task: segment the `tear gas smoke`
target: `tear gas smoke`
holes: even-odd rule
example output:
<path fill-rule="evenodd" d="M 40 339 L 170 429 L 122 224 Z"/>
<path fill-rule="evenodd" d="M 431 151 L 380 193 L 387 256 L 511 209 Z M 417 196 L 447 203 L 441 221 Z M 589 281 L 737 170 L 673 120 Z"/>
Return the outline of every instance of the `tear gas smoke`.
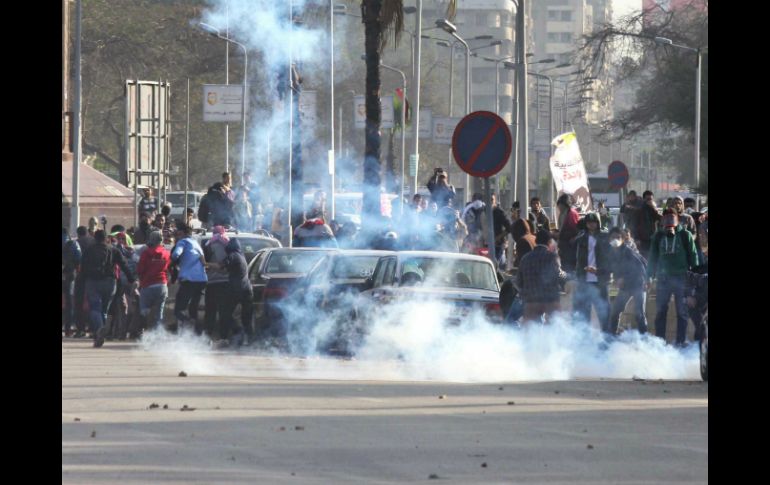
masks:
<path fill-rule="evenodd" d="M 297 23 L 290 22 L 290 2 L 277 2 L 273 0 L 209 0 L 208 6 L 197 20 L 215 27 L 222 35 L 247 46 L 249 54 L 249 90 L 251 102 L 247 118 L 246 169 L 251 170 L 255 181 L 260 184 L 261 195 L 264 203 L 273 202 L 285 207 L 287 192 L 287 163 L 291 149 L 289 130 L 289 65 L 294 64 L 303 80 L 302 90 L 317 90 L 320 100 L 327 95 L 329 89 L 327 76 L 330 64 L 328 21 L 317 21 L 318 10 L 325 10 L 329 4 L 324 0 L 293 0 L 292 10 L 294 17 L 305 21 Z M 329 143 L 330 128 L 319 111 L 316 127 L 306 126 L 294 131 L 294 143 L 299 136 L 305 153 L 324 153 L 322 157 L 303 157 L 304 182 L 320 183 L 322 188 L 328 188 L 325 153 Z M 349 157 L 336 165 L 336 177 L 346 185 L 361 179 L 360 169 L 364 156 L 360 153 L 349 153 Z M 343 40 L 350 35 L 360 35 L 363 29 L 360 23 L 346 18 L 335 21 L 335 37 Z M 335 61 L 335 79 L 338 84 L 353 72 L 350 56 L 337 55 Z M 387 232 L 388 224 L 384 221 L 366 221 L 377 224 L 377 232 Z M 233 48 L 231 55 L 236 66 L 240 61 L 241 50 Z M 345 115 L 345 122 L 350 124 L 353 107 L 350 103 L 343 106 L 350 115 Z M 273 176 L 268 176 L 268 165 L 272 166 Z M 368 241 L 358 241 L 364 247 Z M 338 154 L 343 147 L 336 147 Z M 367 191 L 363 185 L 360 190 Z"/>
<path fill-rule="evenodd" d="M 296 65 L 300 73 L 327 72 L 329 67 L 329 50 L 323 47 L 328 44 L 328 32 L 323 28 L 310 27 L 303 23 L 291 23 L 290 2 L 277 2 L 273 0 L 210 0 L 208 9 L 204 10 L 199 20 L 218 29 L 220 34 L 247 46 L 249 54 L 249 91 L 252 102 L 248 114 L 247 153 L 246 168 L 255 173 L 255 180 L 261 184 L 264 200 L 279 201 L 286 192 L 280 181 L 274 179 L 271 187 L 267 177 L 269 160 L 274 164 L 284 166 L 290 152 L 289 131 L 289 75 L 290 63 Z M 321 5 L 320 0 L 293 0 L 293 17 L 301 19 L 308 6 Z M 304 130 L 302 138 L 302 144 L 316 143 L 310 130 Z M 234 50 L 232 54 L 234 62 L 238 62 L 241 50 Z M 310 89 L 329 89 L 319 86 Z"/>
<path fill-rule="evenodd" d="M 367 312 L 365 334 L 358 342 L 354 338 L 355 360 L 349 361 L 322 356 L 318 350 L 334 339 L 341 325 L 349 325 L 349 310 L 325 319 L 316 308 L 295 311 L 288 326 L 286 336 L 291 356 L 253 349 L 224 352 L 210 351 L 204 338 L 187 333 L 171 335 L 160 329 L 143 337 L 142 348 L 161 356 L 171 364 L 199 374 L 214 375 L 264 376 L 265 371 L 272 369 L 271 377 L 352 380 L 432 380 L 458 382 L 546 381 L 591 378 L 699 379 L 697 345 L 677 349 L 664 343 L 662 339 L 628 330 L 608 343 L 599 330 L 583 322 L 574 322 L 565 317 L 557 318 L 550 325 L 532 325 L 520 328 L 490 322 L 482 312 L 470 314 L 460 326 L 445 323 L 453 309 L 450 305 L 437 302 L 406 301 L 378 307 L 376 311 Z M 261 364 L 256 366 L 252 358 L 258 358 Z"/>

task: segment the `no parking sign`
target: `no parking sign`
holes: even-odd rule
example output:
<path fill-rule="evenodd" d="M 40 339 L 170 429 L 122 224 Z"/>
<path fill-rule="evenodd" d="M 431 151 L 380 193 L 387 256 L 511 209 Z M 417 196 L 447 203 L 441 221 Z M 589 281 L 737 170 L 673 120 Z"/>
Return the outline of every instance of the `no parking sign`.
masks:
<path fill-rule="evenodd" d="M 629 171 L 623 162 L 619 161 L 613 161 L 608 167 L 608 179 L 612 190 L 618 190 L 626 186 L 629 180 Z"/>
<path fill-rule="evenodd" d="M 506 165 L 512 149 L 512 139 L 507 125 L 504 120 L 494 113 L 487 111 L 476 111 L 464 117 L 455 128 L 452 140 L 452 151 L 456 162 L 463 171 L 473 176 L 486 178 L 495 175 Z"/>

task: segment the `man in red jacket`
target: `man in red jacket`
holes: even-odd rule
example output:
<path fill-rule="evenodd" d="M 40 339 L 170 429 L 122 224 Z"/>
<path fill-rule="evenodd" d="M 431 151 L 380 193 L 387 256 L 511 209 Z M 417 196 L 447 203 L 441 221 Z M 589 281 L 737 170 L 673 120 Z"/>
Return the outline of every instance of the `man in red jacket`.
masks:
<path fill-rule="evenodd" d="M 574 243 L 579 231 L 578 230 L 579 215 L 572 203 L 574 199 L 568 194 L 562 194 L 557 200 L 557 207 L 559 211 L 559 223 L 558 252 L 563 270 L 569 273 L 576 271 L 576 248 Z"/>
<path fill-rule="evenodd" d="M 170 253 L 162 244 L 162 233 L 158 231 L 152 231 L 149 236 L 147 246 L 141 255 L 137 268 L 140 285 L 140 314 L 147 319 L 148 329 L 154 329 L 157 325 L 162 325 L 164 306 L 168 295 L 167 274 L 170 263 Z"/>

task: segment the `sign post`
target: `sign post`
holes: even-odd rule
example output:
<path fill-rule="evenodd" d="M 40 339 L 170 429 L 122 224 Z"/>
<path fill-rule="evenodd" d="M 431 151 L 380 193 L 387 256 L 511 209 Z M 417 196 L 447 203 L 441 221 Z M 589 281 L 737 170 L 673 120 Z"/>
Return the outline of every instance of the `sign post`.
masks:
<path fill-rule="evenodd" d="M 476 111 L 465 116 L 457 125 L 454 130 L 452 140 L 452 152 L 456 162 L 461 170 L 472 176 L 485 178 L 484 191 L 487 204 L 487 245 L 490 258 L 497 268 L 493 219 L 493 208 L 491 202 L 491 192 L 489 178 L 499 172 L 506 165 L 512 149 L 512 141 L 510 133 L 504 120 L 494 113 L 486 111 Z"/>

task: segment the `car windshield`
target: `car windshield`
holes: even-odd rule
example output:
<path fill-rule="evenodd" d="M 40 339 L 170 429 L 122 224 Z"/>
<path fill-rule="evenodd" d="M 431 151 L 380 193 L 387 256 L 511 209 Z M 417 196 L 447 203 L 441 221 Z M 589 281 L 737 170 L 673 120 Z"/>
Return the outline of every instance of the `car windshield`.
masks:
<path fill-rule="evenodd" d="M 342 256 L 335 259 L 331 273 L 331 277 L 337 279 L 365 279 L 372 275 L 381 256 Z"/>
<path fill-rule="evenodd" d="M 498 291 L 496 276 L 491 266 L 485 262 L 448 258 L 434 258 L 410 258 L 403 261 L 399 278 L 402 287 L 419 283 L 425 286 L 483 289 Z"/>
<path fill-rule="evenodd" d="M 307 273 L 317 261 L 321 259 L 326 253 L 326 251 L 274 251 L 269 257 L 265 273 L 269 274 L 274 273 Z"/>

